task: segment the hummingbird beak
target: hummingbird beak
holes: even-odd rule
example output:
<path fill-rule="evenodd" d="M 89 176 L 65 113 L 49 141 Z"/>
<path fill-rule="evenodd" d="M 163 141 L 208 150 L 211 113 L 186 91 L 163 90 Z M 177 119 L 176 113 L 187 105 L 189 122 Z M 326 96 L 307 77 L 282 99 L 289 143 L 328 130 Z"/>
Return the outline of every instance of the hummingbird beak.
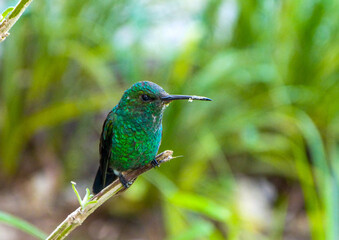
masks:
<path fill-rule="evenodd" d="M 200 96 L 195 96 L 191 95 L 193 96 L 187 95 L 168 95 L 161 97 L 161 100 L 164 101 L 183 100 L 187 100 L 191 101 L 195 100 L 208 101 L 212 101 L 212 99 Z"/>

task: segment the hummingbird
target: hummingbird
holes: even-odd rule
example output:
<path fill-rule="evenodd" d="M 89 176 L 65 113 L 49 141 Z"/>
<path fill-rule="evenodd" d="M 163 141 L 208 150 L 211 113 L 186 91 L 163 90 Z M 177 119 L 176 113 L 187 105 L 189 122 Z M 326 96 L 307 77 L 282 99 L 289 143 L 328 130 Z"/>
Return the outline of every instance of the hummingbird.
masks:
<path fill-rule="evenodd" d="M 94 195 L 98 193 L 104 188 L 118 178 L 124 187 L 127 188 L 132 184 L 125 179 L 123 172 L 132 169 L 137 169 L 150 163 L 155 167 L 159 165 L 155 158 L 161 143 L 162 133 L 162 119 L 165 108 L 174 100 L 186 100 L 190 101 L 194 100 L 211 101 L 211 99 L 205 97 L 185 95 L 171 95 L 158 85 L 152 82 L 146 81 L 136 83 L 126 90 L 118 104 L 109 112 L 103 124 L 99 147 L 100 159 L 100 164 L 94 181 L 93 188 Z"/>

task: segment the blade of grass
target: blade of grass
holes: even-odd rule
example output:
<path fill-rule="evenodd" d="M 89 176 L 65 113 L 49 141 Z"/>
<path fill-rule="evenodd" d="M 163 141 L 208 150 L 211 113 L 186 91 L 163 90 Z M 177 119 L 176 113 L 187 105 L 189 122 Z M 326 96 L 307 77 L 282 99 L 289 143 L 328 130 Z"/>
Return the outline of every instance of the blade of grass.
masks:
<path fill-rule="evenodd" d="M 21 219 L 7 213 L 0 211 L 0 222 L 2 222 L 6 224 L 16 228 L 33 236 L 39 239 L 44 239 L 48 236 L 46 234 L 34 226 L 27 222 Z"/>

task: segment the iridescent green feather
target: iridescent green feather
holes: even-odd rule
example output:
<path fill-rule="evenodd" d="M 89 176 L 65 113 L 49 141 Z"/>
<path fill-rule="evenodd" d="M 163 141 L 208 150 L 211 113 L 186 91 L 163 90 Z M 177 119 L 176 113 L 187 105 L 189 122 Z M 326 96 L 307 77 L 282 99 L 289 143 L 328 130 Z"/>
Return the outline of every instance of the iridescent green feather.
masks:
<path fill-rule="evenodd" d="M 140 82 L 132 86 L 130 89 L 126 90 L 120 102 L 108 115 L 104 124 L 100 147 L 101 159 L 101 165 L 104 166 L 108 163 L 109 168 L 119 171 L 125 171 L 129 169 L 135 169 L 150 163 L 155 157 L 160 146 L 162 131 L 162 118 L 164 107 L 160 101 L 146 104 L 140 102 L 140 96 L 144 93 L 150 95 L 156 95 L 160 93 L 165 93 L 165 91 L 157 85 L 144 82 Z"/>
<path fill-rule="evenodd" d="M 197 96 L 177 95 L 170 95 L 164 91 L 161 87 L 151 82 L 140 82 L 135 84 L 124 93 L 118 105 L 114 107 L 105 120 L 101 136 L 100 147 L 100 165 L 93 186 L 94 194 L 100 191 L 118 177 L 124 186 L 128 188 L 128 183 L 124 178 L 121 172 L 131 169 L 136 169 L 149 163 L 154 160 L 160 145 L 162 133 L 162 120 L 163 112 L 167 105 L 173 100 L 187 99 L 192 101 L 193 99 L 198 100 L 211 101 L 211 99 Z"/>

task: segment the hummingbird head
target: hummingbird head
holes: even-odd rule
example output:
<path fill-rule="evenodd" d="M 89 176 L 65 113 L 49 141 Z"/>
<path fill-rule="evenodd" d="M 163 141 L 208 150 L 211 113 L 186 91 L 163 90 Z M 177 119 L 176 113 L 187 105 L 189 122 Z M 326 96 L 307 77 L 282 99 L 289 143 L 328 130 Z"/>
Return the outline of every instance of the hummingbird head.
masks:
<path fill-rule="evenodd" d="M 158 114 L 162 115 L 162 113 L 165 108 L 171 101 L 176 100 L 184 100 L 182 99 L 191 100 L 198 100 L 211 101 L 211 99 L 204 97 L 184 95 L 172 95 L 168 94 L 165 90 L 158 85 L 152 82 L 147 81 L 143 81 L 134 84 L 128 89 L 124 93 L 118 105 L 119 109 L 127 109 L 128 112 L 135 113 L 139 112 L 140 113 L 145 114 L 149 113 L 153 115 Z"/>

